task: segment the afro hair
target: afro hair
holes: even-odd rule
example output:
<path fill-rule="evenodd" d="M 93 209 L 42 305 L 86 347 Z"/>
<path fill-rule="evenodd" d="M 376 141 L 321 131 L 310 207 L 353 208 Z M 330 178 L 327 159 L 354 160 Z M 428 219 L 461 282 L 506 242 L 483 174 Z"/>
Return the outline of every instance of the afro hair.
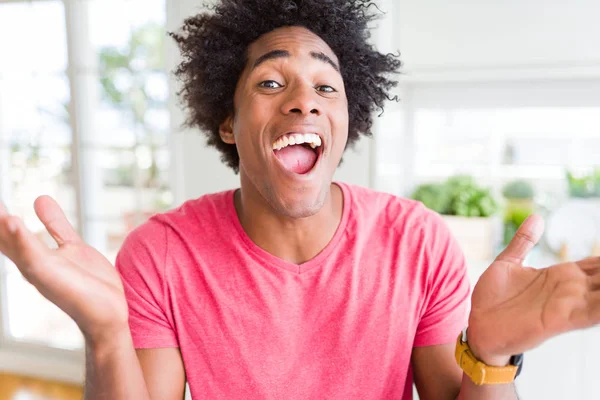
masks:
<path fill-rule="evenodd" d="M 382 111 L 385 100 L 392 99 L 388 92 L 398 83 L 389 77 L 398 71 L 402 64 L 397 55 L 379 53 L 368 41 L 370 37 L 369 23 L 377 17 L 373 10 L 378 10 L 376 4 L 370 1 L 358 0 L 221 0 L 215 5 L 207 7 L 211 10 L 186 19 L 180 33 L 170 33 L 179 46 L 183 60 L 174 72 L 182 84 L 180 95 L 188 114 L 187 126 L 201 128 L 208 138 L 207 145 L 216 147 L 221 153 L 223 162 L 239 173 L 239 156 L 235 145 L 227 144 L 220 139 L 219 126 L 226 118 L 234 113 L 234 94 L 240 76 L 248 60 L 248 47 L 262 35 L 284 26 L 299 26 L 308 29 L 326 42 L 339 59 L 342 77 L 346 88 L 349 118 L 348 145 L 353 145 L 361 134 L 371 137 L 372 115 L 375 110 Z"/>

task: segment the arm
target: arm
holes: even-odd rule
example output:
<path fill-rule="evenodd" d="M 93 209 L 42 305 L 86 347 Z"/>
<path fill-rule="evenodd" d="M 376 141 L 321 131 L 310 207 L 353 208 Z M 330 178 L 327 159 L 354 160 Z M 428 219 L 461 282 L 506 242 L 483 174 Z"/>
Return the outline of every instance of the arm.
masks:
<path fill-rule="evenodd" d="M 487 385 L 477 386 L 466 376 L 456 364 L 454 357 L 455 343 L 440 345 L 413 348 L 412 361 L 413 371 L 415 384 L 421 400 L 468 400 L 472 399 L 483 400 L 511 400 L 518 398 L 513 384 L 499 385 Z"/>
<path fill-rule="evenodd" d="M 185 374 L 181 355 L 178 348 L 139 349 L 135 350 L 129 334 L 125 334 L 111 345 L 86 345 L 86 381 L 84 395 L 84 400 L 123 399 L 148 400 L 152 399 L 169 400 L 183 400 L 185 392 Z"/>
<path fill-rule="evenodd" d="M 522 267 L 526 255 L 541 238 L 543 231 L 543 222 L 538 216 L 531 216 L 523 223 L 510 243 L 480 278 L 473 292 L 468 326 L 469 332 L 468 342 L 475 358 L 490 366 L 503 366 L 508 364 L 511 355 L 522 353 L 539 345 L 549 338 L 568 331 L 587 328 L 600 323 L 600 258 L 592 257 L 576 262 L 571 262 L 540 269 Z M 452 365 L 454 345 L 448 344 L 414 350 L 413 361 L 417 385 L 423 393 L 425 399 L 454 398 L 458 381 L 456 377 L 452 378 Z M 475 386 L 468 377 L 462 377 L 458 400 L 477 400 L 517 399 L 513 384 Z"/>
<path fill-rule="evenodd" d="M 149 400 L 156 397 L 151 397 L 145 382 L 142 370 L 129 335 L 124 333 L 121 338 L 116 338 L 113 343 L 100 344 L 94 345 L 86 340 L 86 376 L 84 394 L 84 400 L 123 399 Z M 177 397 L 168 397 L 169 400 Z"/>
<path fill-rule="evenodd" d="M 87 383 L 85 393 L 85 399 L 144 400 L 150 399 L 129 333 L 127 305 L 119 275 L 110 262 L 97 251 L 83 242 L 58 205 L 53 199 L 42 195 L 34 204 L 36 213 L 59 248 L 51 249 L 26 228 L 22 220 L 9 214 L 0 203 L 0 251 L 12 260 L 23 275 L 41 294 L 70 316 L 82 331 L 86 343 L 87 363 Z"/>
<path fill-rule="evenodd" d="M 174 317 L 171 313 L 168 302 L 166 270 L 169 264 L 167 253 L 168 240 L 166 227 L 161 223 L 151 219 L 130 233 L 120 249 L 115 265 L 123 283 L 129 311 L 128 350 L 131 354 L 136 354 L 151 399 L 162 400 L 180 400 L 184 398 L 186 378 L 183 362 L 176 333 L 174 329 Z"/>
<path fill-rule="evenodd" d="M 137 354 L 150 395 L 151 399 L 170 400 L 183 400 L 185 393 L 186 378 L 183 361 L 179 348 L 156 348 L 154 349 L 138 349 Z"/>
<path fill-rule="evenodd" d="M 429 214 L 424 224 L 426 235 L 424 241 L 428 264 L 428 282 L 422 287 L 423 299 L 423 308 L 416 333 L 411 360 L 415 385 L 422 400 L 454 399 L 465 400 L 475 399 L 480 400 L 514 400 L 516 396 L 513 385 L 492 385 L 476 386 L 468 376 L 464 376 L 455 359 L 455 345 L 458 333 L 473 320 L 467 317 L 471 292 L 468 281 L 467 268 L 463 253 L 444 221 L 438 215 Z M 486 350 L 488 346 L 472 346 L 481 336 L 473 332 L 469 325 L 469 345 L 476 356 L 482 356 L 481 352 L 475 351 L 481 349 Z M 498 363 L 502 366 L 503 359 L 491 359 L 484 350 L 486 358 L 481 359 L 489 364 Z M 486 344 L 490 338 L 484 338 Z"/>

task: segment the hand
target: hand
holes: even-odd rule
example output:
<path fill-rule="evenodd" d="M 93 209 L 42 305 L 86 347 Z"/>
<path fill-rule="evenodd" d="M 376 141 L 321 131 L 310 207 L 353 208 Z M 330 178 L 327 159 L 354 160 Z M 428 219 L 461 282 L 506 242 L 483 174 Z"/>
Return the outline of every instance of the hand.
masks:
<path fill-rule="evenodd" d="M 595 257 L 575 262 L 564 263 L 541 269 L 528 268 L 521 266 L 524 258 L 542 236 L 544 228 L 543 220 L 538 216 L 532 215 L 523 223 L 508 246 L 483 274 L 474 289 L 472 297 L 472 307 L 469 319 L 468 338 L 470 346 L 478 359 L 489 365 L 507 365 L 511 355 L 518 354 L 535 347 L 552 337 L 565 332 L 589 327 L 600 323 L 600 258 Z"/>
<path fill-rule="evenodd" d="M 97 251 L 84 243 L 70 224 L 58 204 L 51 197 L 43 196 L 35 200 L 34 207 L 37 215 L 58 245 L 58 249 L 50 249 L 28 230 L 19 218 L 9 215 L 4 207 L 0 203 L 0 251 L 12 260 L 23 275 L 41 294 L 69 315 L 77 324 L 88 341 L 106 343 L 128 328 L 127 323 L 128 311 L 121 280 L 118 273 L 108 260 Z"/>

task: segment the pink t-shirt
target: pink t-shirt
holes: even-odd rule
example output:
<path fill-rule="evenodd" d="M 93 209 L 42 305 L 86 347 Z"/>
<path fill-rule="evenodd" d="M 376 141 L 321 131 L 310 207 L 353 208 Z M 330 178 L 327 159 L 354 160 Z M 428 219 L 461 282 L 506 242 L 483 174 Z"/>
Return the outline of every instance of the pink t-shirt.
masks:
<path fill-rule="evenodd" d="M 288 400 L 336 399 L 351 400 L 412 399 L 411 354 L 413 347 L 452 343 L 465 324 L 470 291 L 463 255 L 441 218 L 417 202 L 355 186 L 340 184 L 344 197 L 343 214 L 339 228 L 326 248 L 312 260 L 300 265 L 292 264 L 271 255 L 253 243 L 243 230 L 235 211 L 232 191 L 208 195 L 187 202 L 173 211 L 155 216 L 129 235 L 117 259 L 117 267 L 122 277 L 129 306 L 131 331 L 136 348 L 180 347 L 193 400 L 283 399 Z"/>

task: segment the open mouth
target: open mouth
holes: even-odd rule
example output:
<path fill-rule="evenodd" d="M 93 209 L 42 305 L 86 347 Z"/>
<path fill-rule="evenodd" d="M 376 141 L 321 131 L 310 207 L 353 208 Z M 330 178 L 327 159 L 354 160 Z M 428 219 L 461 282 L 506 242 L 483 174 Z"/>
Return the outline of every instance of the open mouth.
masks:
<path fill-rule="evenodd" d="M 319 135 L 311 133 L 306 134 L 298 133 L 289 133 L 277 139 L 273 145 L 273 150 L 274 154 L 286 170 L 298 174 L 307 174 L 314 168 L 322 151 L 322 141 Z"/>

